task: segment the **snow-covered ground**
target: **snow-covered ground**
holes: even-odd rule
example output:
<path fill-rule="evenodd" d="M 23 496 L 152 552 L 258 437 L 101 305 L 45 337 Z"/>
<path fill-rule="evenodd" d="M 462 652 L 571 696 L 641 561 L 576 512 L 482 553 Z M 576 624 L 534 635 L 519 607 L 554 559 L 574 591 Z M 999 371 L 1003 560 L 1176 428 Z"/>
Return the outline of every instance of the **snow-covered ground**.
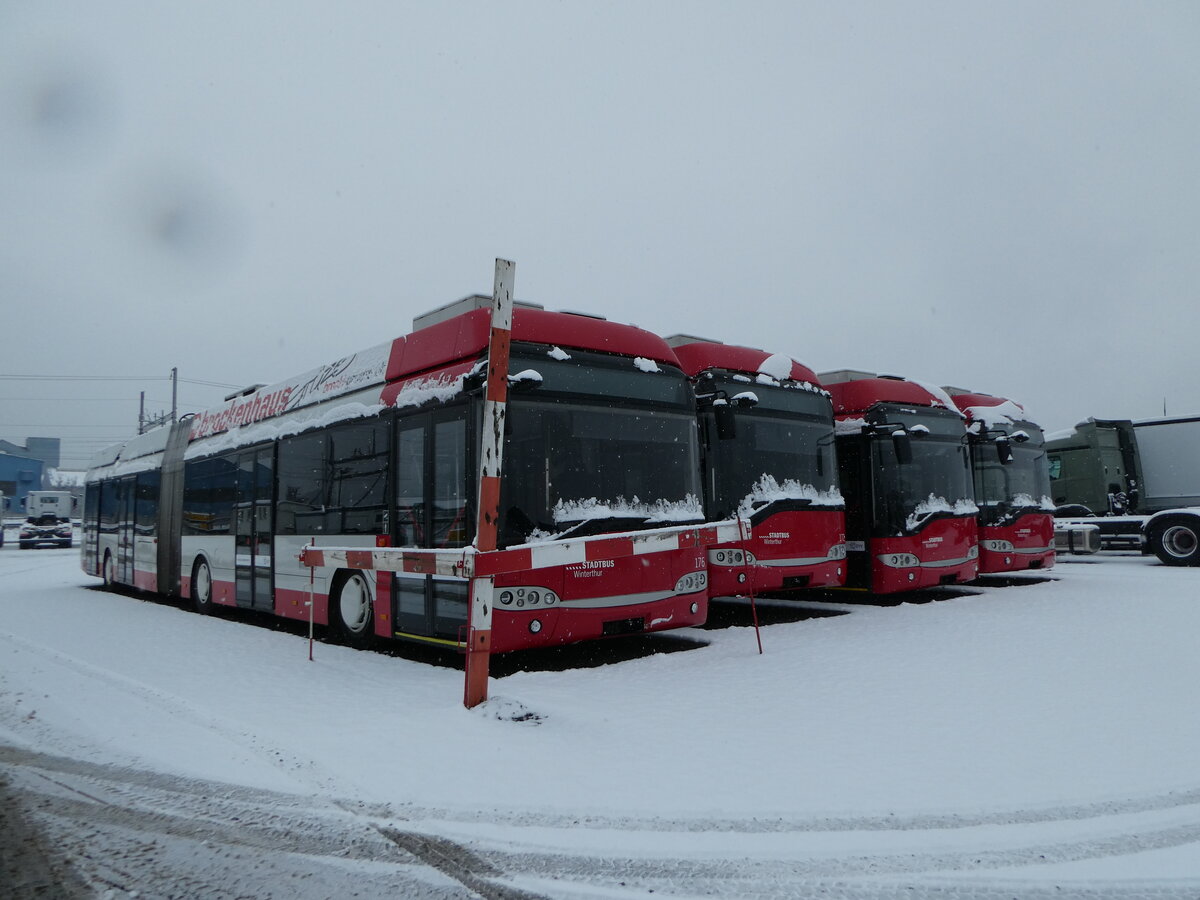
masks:
<path fill-rule="evenodd" d="M 617 898 L 631 897 L 966 896 L 1197 896 L 1200 892 L 1200 718 L 1195 697 L 1200 681 L 1200 570 L 1171 569 L 1136 554 L 1062 563 L 1045 577 L 921 596 L 926 602 L 873 606 L 826 602 L 805 605 L 832 615 L 797 620 L 793 607 L 763 610 L 762 656 L 749 626 L 689 630 L 648 643 L 675 650 L 686 637 L 694 648 L 565 671 L 528 671 L 493 679 L 485 706 L 463 709 L 461 670 L 319 643 L 312 663 L 303 636 L 104 591 L 78 569 L 78 550 L 19 551 L 12 543 L 0 551 L 0 770 L 27 816 L 93 891 L 114 896 L 362 896 Z M 735 609 L 720 618 L 748 621 L 749 610 Z"/>

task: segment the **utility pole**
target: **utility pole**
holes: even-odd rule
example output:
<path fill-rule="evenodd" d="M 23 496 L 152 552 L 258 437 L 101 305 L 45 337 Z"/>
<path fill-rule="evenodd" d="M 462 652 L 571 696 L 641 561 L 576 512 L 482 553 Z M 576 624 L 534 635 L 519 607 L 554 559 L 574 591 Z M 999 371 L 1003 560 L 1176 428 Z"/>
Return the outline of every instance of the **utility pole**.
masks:
<path fill-rule="evenodd" d="M 172 394 L 171 423 L 177 422 L 177 379 L 178 371 L 176 366 L 171 369 Z"/>
<path fill-rule="evenodd" d="M 144 433 L 145 417 L 145 393 L 143 390 L 140 394 L 139 412 L 138 423 L 138 435 Z"/>

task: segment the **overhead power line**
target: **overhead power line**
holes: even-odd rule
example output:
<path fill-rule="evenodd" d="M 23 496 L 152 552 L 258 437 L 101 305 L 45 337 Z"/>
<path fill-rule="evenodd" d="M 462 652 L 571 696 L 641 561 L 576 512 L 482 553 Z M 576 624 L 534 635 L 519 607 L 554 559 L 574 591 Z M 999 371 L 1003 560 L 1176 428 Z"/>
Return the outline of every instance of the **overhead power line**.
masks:
<path fill-rule="evenodd" d="M 0 380 L 22 381 L 43 380 L 72 381 L 171 381 L 170 376 L 102 376 L 80 375 L 43 375 L 21 374 L 0 374 Z M 229 389 L 236 389 L 245 387 L 245 385 L 234 384 L 195 379 L 178 378 L 179 382 L 183 383 Z"/>

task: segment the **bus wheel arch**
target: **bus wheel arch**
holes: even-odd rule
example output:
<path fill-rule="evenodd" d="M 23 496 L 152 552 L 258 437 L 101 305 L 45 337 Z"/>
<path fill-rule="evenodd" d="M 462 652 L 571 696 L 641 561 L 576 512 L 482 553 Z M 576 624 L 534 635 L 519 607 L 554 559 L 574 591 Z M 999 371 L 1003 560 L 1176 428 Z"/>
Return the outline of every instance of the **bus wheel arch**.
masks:
<path fill-rule="evenodd" d="M 212 612 L 213 606 L 212 572 L 211 566 L 206 557 L 199 555 L 194 561 L 192 567 L 192 573 L 189 593 L 193 608 L 199 614 L 206 615 Z"/>
<path fill-rule="evenodd" d="M 374 598 L 366 577 L 360 571 L 338 570 L 331 581 L 328 605 L 328 621 L 345 644 L 357 649 L 367 649 L 374 641 Z"/>

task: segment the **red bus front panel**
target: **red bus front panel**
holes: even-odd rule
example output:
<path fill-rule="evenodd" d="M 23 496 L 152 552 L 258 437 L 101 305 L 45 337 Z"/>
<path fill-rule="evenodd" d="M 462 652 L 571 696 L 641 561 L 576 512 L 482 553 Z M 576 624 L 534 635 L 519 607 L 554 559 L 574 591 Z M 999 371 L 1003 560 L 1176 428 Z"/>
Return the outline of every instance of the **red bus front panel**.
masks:
<path fill-rule="evenodd" d="M 492 624 L 493 652 L 504 652 L 541 646 L 566 644 L 603 637 L 650 632 L 703 624 L 707 617 L 708 580 L 703 550 L 687 549 L 533 570 L 496 577 Z"/>
<path fill-rule="evenodd" d="M 793 510 L 769 514 L 764 520 L 753 525 L 750 538 L 746 542 L 720 545 L 707 551 L 710 596 L 717 597 L 756 595 L 812 587 L 828 587 L 844 585 L 846 569 L 845 520 L 842 510 Z"/>
<path fill-rule="evenodd" d="M 1053 534 L 1053 517 L 1047 513 L 1029 513 L 1006 525 L 989 525 L 980 527 L 980 573 L 990 573 L 1049 568 L 1054 565 L 1055 557 Z"/>
<path fill-rule="evenodd" d="M 973 517 L 940 518 L 930 523 L 917 534 L 887 538 L 872 538 L 869 543 L 871 580 L 870 591 L 883 594 L 949 584 L 969 582 L 977 576 L 979 569 L 976 521 Z"/>

